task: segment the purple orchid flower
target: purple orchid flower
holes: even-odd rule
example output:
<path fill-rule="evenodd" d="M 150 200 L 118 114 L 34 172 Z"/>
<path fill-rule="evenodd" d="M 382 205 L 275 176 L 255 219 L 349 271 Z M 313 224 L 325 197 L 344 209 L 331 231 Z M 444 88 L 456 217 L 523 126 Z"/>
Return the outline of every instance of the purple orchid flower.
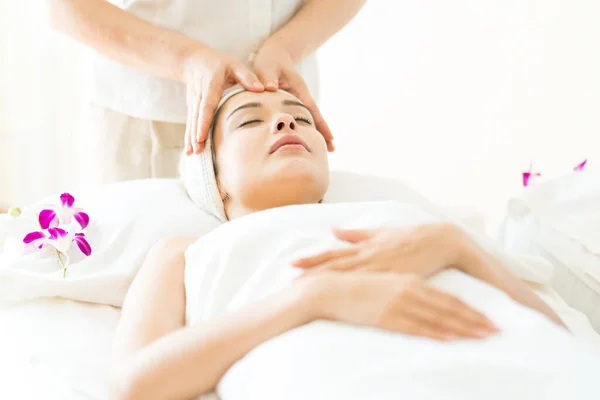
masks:
<path fill-rule="evenodd" d="M 75 199 L 70 193 L 64 193 L 60 195 L 61 207 L 50 207 L 39 212 L 39 224 L 42 229 L 56 228 L 61 224 L 68 225 L 74 218 L 81 228 L 81 229 L 85 229 L 89 223 L 89 217 L 87 213 L 83 212 L 81 208 L 73 207 Z"/>
<path fill-rule="evenodd" d="M 578 171 L 583 171 L 584 168 L 587 162 L 587 159 L 585 160 L 576 166 L 573 170 L 577 172 Z"/>
<path fill-rule="evenodd" d="M 85 233 L 69 233 L 63 229 L 59 228 L 49 228 L 47 233 L 40 231 L 31 232 L 26 235 L 23 240 L 23 244 L 31 245 L 40 249 L 47 245 L 52 247 L 61 254 L 67 254 L 74 241 L 82 253 L 86 256 L 90 256 L 92 251 L 90 244 L 85 237 Z"/>

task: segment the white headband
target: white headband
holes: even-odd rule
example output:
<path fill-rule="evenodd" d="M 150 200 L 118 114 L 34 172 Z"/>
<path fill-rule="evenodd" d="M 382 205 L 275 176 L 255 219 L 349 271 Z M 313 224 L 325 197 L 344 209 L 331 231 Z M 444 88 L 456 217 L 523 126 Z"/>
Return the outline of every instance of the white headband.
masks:
<path fill-rule="evenodd" d="M 224 206 L 216 180 L 212 154 L 212 127 L 206 140 L 203 151 L 199 154 L 193 154 L 189 156 L 183 154 L 180 166 L 180 172 L 186 189 L 193 202 L 204 211 L 220 220 L 222 222 L 227 222 L 227 217 L 225 211 Z M 245 91 L 239 84 L 226 90 L 223 95 L 215 111 L 215 115 L 225 102 L 235 95 Z M 299 101 L 296 97 L 285 91 L 279 89 L 279 91 L 288 95 Z"/>

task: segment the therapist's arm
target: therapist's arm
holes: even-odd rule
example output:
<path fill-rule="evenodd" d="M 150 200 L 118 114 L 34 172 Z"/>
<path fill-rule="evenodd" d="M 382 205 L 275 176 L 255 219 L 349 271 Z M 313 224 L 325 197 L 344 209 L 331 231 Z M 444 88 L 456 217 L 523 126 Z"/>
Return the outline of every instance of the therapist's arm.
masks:
<path fill-rule="evenodd" d="M 55 29 L 94 49 L 99 53 L 129 67 L 144 71 L 155 76 L 185 83 L 187 91 L 187 118 L 185 138 L 185 151 L 188 155 L 202 151 L 218 103 L 224 90 L 235 83 L 239 83 L 250 91 L 262 91 L 264 88 L 254 73 L 243 63 L 226 54 L 216 51 L 204 44 L 185 35 L 149 23 L 103 0 L 47 0 L 49 5 L 51 25 Z"/>
<path fill-rule="evenodd" d="M 179 81 L 183 81 L 183 61 L 192 53 L 202 47 L 201 43 L 179 33 L 156 26 L 137 17 L 104 0 L 47 0 L 50 13 L 50 23 L 53 28 L 93 48 L 101 54 L 127 66 L 145 71 L 155 76 Z"/>
<path fill-rule="evenodd" d="M 297 62 L 315 51 L 331 37 L 348 23 L 359 11 L 367 0 L 309 0 L 290 21 L 271 36 L 266 42 L 274 42 L 286 50 L 290 55 L 293 61 Z"/>

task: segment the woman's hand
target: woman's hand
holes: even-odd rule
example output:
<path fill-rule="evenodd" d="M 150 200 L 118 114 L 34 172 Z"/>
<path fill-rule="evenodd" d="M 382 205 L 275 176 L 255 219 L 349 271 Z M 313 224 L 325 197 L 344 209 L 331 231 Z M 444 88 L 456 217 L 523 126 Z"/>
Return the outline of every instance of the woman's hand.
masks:
<path fill-rule="evenodd" d="M 328 270 L 337 271 L 347 271 L 354 270 L 378 272 L 412 273 L 427 277 L 431 276 L 445 268 L 452 267 L 460 268 L 464 235 L 458 227 L 445 223 L 435 223 L 411 228 L 386 228 L 374 230 L 334 230 L 335 235 L 340 239 L 352 243 L 351 247 L 327 251 L 320 254 L 295 261 L 293 266 L 316 271 Z"/>
<path fill-rule="evenodd" d="M 274 91 L 280 88 L 289 92 L 298 98 L 308 108 L 312 115 L 317 129 L 323 136 L 326 141 L 328 150 L 334 151 L 333 137 L 329 128 L 319 110 L 303 79 L 294 67 L 294 63 L 290 54 L 281 47 L 268 40 L 251 59 L 253 67 L 258 77 L 266 89 L 270 91 Z"/>
<path fill-rule="evenodd" d="M 186 85 L 188 114 L 185 137 L 185 154 L 199 153 L 203 150 L 205 141 L 211 126 L 215 112 L 224 90 L 238 83 L 249 91 L 260 92 L 264 90 L 264 86 L 253 72 L 242 63 L 230 56 L 205 47 L 191 54 L 186 60 L 183 71 L 183 79 Z"/>
<path fill-rule="evenodd" d="M 484 338 L 498 331 L 492 322 L 483 315 L 455 297 L 430 286 L 425 279 L 417 275 L 408 274 L 357 273 L 343 274 L 322 273 L 311 278 L 321 277 L 322 282 L 326 282 L 322 291 L 324 300 L 319 303 L 324 318 L 356 325 L 375 327 L 411 335 L 441 340 L 450 340 L 458 338 Z"/>

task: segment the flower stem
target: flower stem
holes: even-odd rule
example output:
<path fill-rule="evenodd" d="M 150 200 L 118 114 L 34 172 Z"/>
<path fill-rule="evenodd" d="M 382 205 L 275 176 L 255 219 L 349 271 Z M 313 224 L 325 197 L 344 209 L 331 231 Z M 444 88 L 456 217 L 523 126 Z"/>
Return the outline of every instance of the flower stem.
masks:
<path fill-rule="evenodd" d="M 61 253 L 57 250 L 56 251 L 57 256 L 59 263 L 60 263 L 63 270 L 63 278 L 67 277 L 66 276 L 66 272 L 67 272 L 66 266 L 61 257 Z"/>

